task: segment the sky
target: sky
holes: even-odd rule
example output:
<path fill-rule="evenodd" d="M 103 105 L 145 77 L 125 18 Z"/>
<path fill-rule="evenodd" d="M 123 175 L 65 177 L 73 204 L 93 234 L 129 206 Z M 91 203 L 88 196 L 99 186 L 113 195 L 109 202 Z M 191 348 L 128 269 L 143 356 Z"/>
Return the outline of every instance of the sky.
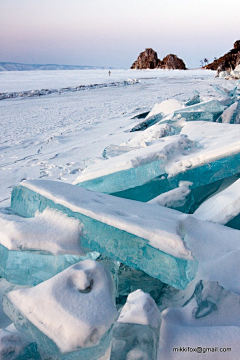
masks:
<path fill-rule="evenodd" d="M 100 66 L 127 69 L 136 60 L 139 53 L 150 47 L 156 50 L 160 59 L 171 53 L 183 59 L 189 68 L 195 68 L 200 66 L 200 60 L 206 58 L 211 62 L 214 58 L 222 55 L 232 48 L 234 41 L 240 39 L 240 11 L 239 0 L 170 0 L 166 1 L 160 0 L 0 0 L 0 62 L 17 62 L 33 64 L 58 64 Z"/>

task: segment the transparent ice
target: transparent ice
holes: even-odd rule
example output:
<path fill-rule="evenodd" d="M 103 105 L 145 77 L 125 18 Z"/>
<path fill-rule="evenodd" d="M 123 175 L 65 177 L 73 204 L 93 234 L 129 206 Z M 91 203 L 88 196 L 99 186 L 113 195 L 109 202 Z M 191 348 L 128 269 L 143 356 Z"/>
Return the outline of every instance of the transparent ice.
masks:
<path fill-rule="evenodd" d="M 49 181 L 43 181 L 37 182 L 32 181 L 32 184 L 36 184 L 35 191 L 30 190 L 27 186 L 19 186 L 14 189 L 12 195 L 12 208 L 22 216 L 31 217 L 37 210 L 42 211 L 47 207 L 58 209 L 69 216 L 80 220 L 84 228 L 82 242 L 83 247 L 99 252 L 103 255 L 133 267 L 144 271 L 151 276 L 178 288 L 185 288 L 189 281 L 191 281 L 195 275 L 197 263 L 194 261 L 181 258 L 180 252 L 177 258 L 169 254 L 167 248 L 165 252 L 158 249 L 150 244 L 148 239 L 143 237 L 145 230 L 136 230 L 141 228 L 141 223 L 144 215 L 145 219 L 143 226 L 150 222 L 151 231 L 158 231 L 159 226 L 161 227 L 159 240 L 162 241 L 162 233 L 165 239 L 164 246 L 166 246 L 167 238 L 171 243 L 174 238 L 181 239 L 180 235 L 181 231 L 174 219 L 176 216 L 176 222 L 180 213 L 174 213 L 174 210 L 159 207 L 152 209 L 152 205 L 142 203 L 140 208 L 138 202 L 131 202 L 127 200 L 114 197 L 104 194 L 96 194 L 85 189 L 67 184 L 57 183 Z M 45 189 L 48 194 L 53 191 L 54 201 L 41 194 L 41 189 Z M 58 200 L 62 197 L 69 200 L 62 205 Z M 167 220 L 168 214 L 165 215 L 165 211 L 172 212 L 172 219 Z M 119 215 L 120 213 L 123 223 L 119 222 Z M 100 216 L 101 221 L 95 219 Z M 148 237 L 148 230 L 144 236 Z M 128 230 L 122 230 L 127 226 Z M 114 226 L 116 220 L 118 224 Z M 153 215 L 152 210 L 155 214 L 153 219 Z M 73 204 L 78 204 L 77 207 Z"/>
<path fill-rule="evenodd" d="M 118 320 L 114 327 L 111 354 L 111 360 L 115 360 L 130 359 L 134 360 L 141 359 L 149 359 L 156 360 L 157 356 L 157 350 L 159 337 L 160 319 L 160 313 L 154 301 L 148 294 L 144 293 L 139 289 L 128 296 L 126 304 L 122 309 Z"/>

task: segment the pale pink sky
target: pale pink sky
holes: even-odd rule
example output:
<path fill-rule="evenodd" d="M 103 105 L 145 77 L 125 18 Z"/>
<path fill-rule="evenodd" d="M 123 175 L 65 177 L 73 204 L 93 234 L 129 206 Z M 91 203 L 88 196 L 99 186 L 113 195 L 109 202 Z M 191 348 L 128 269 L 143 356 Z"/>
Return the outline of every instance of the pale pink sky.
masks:
<path fill-rule="evenodd" d="M 200 67 L 200 59 L 207 57 L 210 61 L 231 49 L 235 40 L 240 39 L 240 25 L 239 21 L 240 13 L 239 0 L 229 0 L 226 8 L 226 1 L 220 0 L 175 0 L 169 1 L 153 0 L 29 0 L 0 0 L 0 62 L 9 61 L 27 63 L 48 63 L 105 66 L 111 66 L 119 68 L 128 68 L 137 57 L 139 53 L 147 47 L 151 47 L 158 52 L 158 57 L 162 58 L 169 53 L 175 53 L 184 60 L 188 67 Z"/>

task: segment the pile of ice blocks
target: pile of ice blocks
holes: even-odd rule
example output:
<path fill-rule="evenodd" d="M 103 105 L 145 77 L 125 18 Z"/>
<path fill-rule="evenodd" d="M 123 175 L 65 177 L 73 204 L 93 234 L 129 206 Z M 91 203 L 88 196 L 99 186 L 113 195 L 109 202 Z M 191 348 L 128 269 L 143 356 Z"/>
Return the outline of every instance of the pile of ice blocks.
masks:
<path fill-rule="evenodd" d="M 214 85 L 219 97 L 204 100 L 198 92 L 184 104 L 172 98 L 155 105 L 152 111 L 133 117 L 134 122 L 141 119 L 130 131 L 136 134 L 127 143 L 107 146 L 103 151 L 103 161 L 91 165 L 82 172 L 73 185 L 60 182 L 37 180 L 24 181 L 13 189 L 10 209 L 2 209 L 0 216 L 0 329 L 0 359 L 96 360 L 179 359 L 179 352 L 184 352 L 184 359 L 199 359 L 199 352 L 207 353 L 209 359 L 234 359 L 239 356 L 240 316 L 240 267 L 240 94 L 239 85 L 230 90 Z"/>

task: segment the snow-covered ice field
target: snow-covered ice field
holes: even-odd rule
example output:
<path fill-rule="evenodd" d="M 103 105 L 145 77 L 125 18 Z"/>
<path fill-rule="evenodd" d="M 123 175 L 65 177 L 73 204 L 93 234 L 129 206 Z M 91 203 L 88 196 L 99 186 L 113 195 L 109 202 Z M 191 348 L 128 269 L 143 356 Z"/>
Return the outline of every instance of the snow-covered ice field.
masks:
<path fill-rule="evenodd" d="M 8 92 L 28 90 L 39 90 L 43 88 L 56 89 L 70 86 L 100 84 L 107 84 L 111 82 L 122 82 L 129 79 L 139 79 L 141 82 L 128 85 L 119 85 L 115 87 L 94 88 L 75 92 L 70 91 L 59 95 L 53 94 L 40 97 L 8 99 L 0 101 L 0 121 L 1 125 L 0 140 L 0 172 L 1 176 L 0 195 L 0 201 L 2 206 L 9 204 L 11 189 L 23 179 L 34 179 L 41 178 L 64 181 L 72 183 L 82 169 L 91 162 L 91 158 L 101 157 L 105 147 L 111 144 L 119 144 L 133 137 L 133 133 L 129 133 L 130 129 L 139 122 L 139 119 L 131 119 L 134 115 L 151 110 L 155 103 L 171 98 L 185 101 L 192 96 L 195 89 L 208 98 L 217 93 L 212 89 L 211 84 L 216 83 L 224 83 L 224 80 L 214 80 L 214 72 L 198 70 L 186 71 L 168 71 L 158 70 L 144 71 L 122 70 L 112 70 L 110 78 L 107 70 L 85 70 L 81 71 L 45 71 L 13 72 L 0 72 L 0 92 Z"/>
<path fill-rule="evenodd" d="M 0 248 L 0 310 L 0 360 L 14 360 L 39 359 L 38 349 L 42 359 L 73 360 L 150 360 L 237 359 L 240 352 L 239 341 L 240 333 L 239 226 L 240 202 L 239 198 L 240 150 L 240 94 L 238 82 L 215 78 L 215 72 L 200 70 L 175 71 L 153 70 L 111 70 L 111 77 L 107 70 L 0 72 Z M 149 119 L 156 123 L 143 131 L 130 131 L 142 121 L 149 126 Z M 113 329 L 112 354 L 109 347 Z M 14 352 L 9 359 L 5 354 L 10 350 Z M 152 111 L 147 117 L 137 115 Z"/>

